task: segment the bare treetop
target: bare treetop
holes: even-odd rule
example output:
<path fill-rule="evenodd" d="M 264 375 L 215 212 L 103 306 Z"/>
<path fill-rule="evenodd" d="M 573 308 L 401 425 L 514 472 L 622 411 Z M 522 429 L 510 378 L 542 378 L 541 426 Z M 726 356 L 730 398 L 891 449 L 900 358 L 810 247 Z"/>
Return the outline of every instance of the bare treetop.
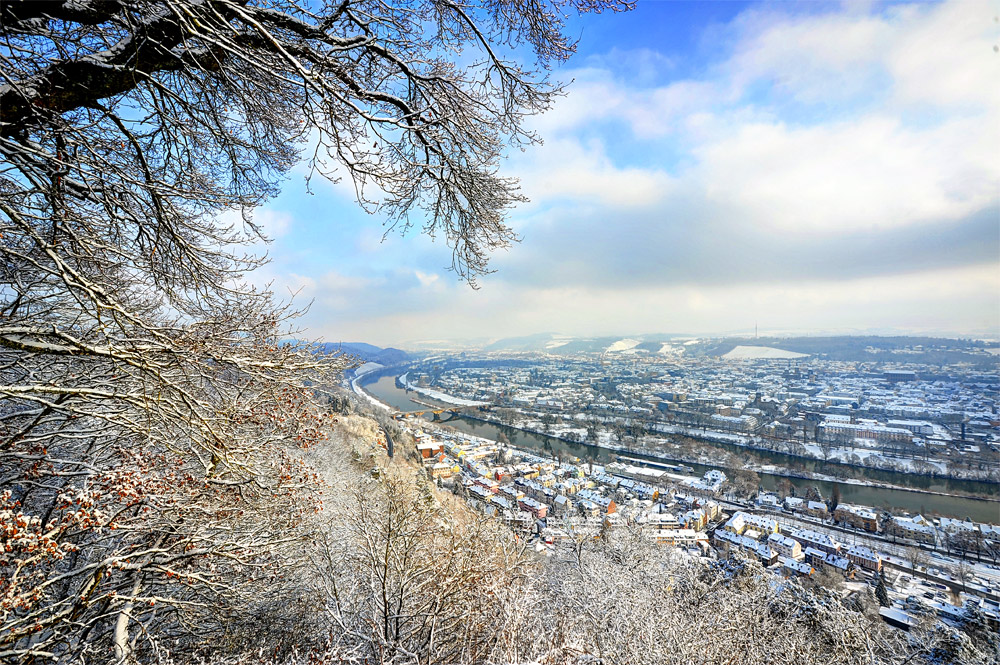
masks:
<path fill-rule="evenodd" d="M 290 167 L 308 141 L 313 140 L 311 167 L 330 177 L 341 167 L 356 182 L 359 200 L 372 211 L 379 202 L 391 225 L 406 228 L 416 222 L 429 234 L 442 234 L 453 249 L 453 268 L 470 282 L 487 269 L 488 251 L 509 246 L 515 236 L 504 222 L 504 213 L 521 198 L 515 181 L 497 174 L 503 150 L 537 140 L 522 127 L 525 116 L 547 109 L 558 89 L 547 80 L 546 67 L 566 59 L 576 46 L 562 32 L 562 12 L 621 8 L 628 3 L 592 0 L 541 2 L 293 2 L 75 0 L 63 2 L 4 2 L 1 94 L 3 154 L 31 163 L 47 157 L 24 146 L 56 131 L 77 163 L 135 174 L 154 192 L 144 204 L 146 216 L 166 226 L 169 208 L 184 205 L 188 216 L 215 213 L 224 208 L 248 209 L 275 191 L 276 177 Z M 89 187 L 95 176 L 81 173 L 64 184 L 69 193 L 89 200 L 106 198 L 103 187 Z M 513 54 L 525 44 L 537 59 L 534 71 L 523 68 Z"/>

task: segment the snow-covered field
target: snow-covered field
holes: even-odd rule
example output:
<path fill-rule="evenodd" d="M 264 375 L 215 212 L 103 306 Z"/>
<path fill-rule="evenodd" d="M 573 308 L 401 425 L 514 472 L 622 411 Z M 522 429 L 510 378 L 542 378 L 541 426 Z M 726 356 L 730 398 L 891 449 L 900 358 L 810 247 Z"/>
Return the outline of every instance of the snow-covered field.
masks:
<path fill-rule="evenodd" d="M 444 402 L 460 406 L 479 406 L 487 404 L 486 402 L 469 400 L 457 397 L 432 389 L 418 386 L 408 382 L 408 373 L 399 377 L 401 382 L 409 389 L 425 396 Z"/>
<path fill-rule="evenodd" d="M 863 463 L 874 468 L 878 468 L 877 460 L 891 462 L 901 468 L 913 473 L 920 473 L 925 472 L 924 464 L 932 466 L 942 473 L 947 472 L 948 466 L 946 462 L 937 460 L 919 461 L 910 458 L 898 457 L 859 447 L 855 448 L 845 448 L 835 447 L 830 449 L 830 461 L 839 460 L 850 464 L 852 455 L 857 455 Z M 823 459 L 822 449 L 818 444 L 812 443 L 803 444 L 810 454 L 819 459 Z"/>
<path fill-rule="evenodd" d="M 753 359 L 792 359 L 805 357 L 809 354 L 798 353 L 770 347 L 759 346 L 739 345 L 727 353 L 722 356 L 722 358 L 734 360 Z"/>
<path fill-rule="evenodd" d="M 620 352 L 630 350 L 637 346 L 641 341 L 629 338 L 625 338 L 617 341 L 607 347 L 606 352 Z"/>

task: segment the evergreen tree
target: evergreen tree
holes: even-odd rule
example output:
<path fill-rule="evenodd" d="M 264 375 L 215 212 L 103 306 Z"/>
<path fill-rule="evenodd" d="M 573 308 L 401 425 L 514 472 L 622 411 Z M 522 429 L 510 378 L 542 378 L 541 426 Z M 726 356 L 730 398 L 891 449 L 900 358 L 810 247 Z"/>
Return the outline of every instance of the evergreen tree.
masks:
<path fill-rule="evenodd" d="M 889 607 L 891 604 L 885 583 L 884 573 L 879 573 L 878 580 L 875 590 L 875 596 L 879 603 L 883 607 Z"/>

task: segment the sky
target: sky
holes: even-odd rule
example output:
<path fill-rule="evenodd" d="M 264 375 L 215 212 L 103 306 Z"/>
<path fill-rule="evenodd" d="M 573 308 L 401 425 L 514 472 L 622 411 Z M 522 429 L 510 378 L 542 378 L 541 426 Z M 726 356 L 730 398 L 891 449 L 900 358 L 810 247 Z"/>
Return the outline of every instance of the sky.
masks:
<path fill-rule="evenodd" d="M 270 237 L 270 264 L 251 277 L 309 309 L 299 323 L 303 337 L 406 347 L 431 340 L 496 338 L 550 332 L 580 336 L 662 334 L 722 335 L 753 331 L 763 334 L 898 332 L 1000 338 L 1000 2 L 823 3 L 640 2 L 633 12 L 571 18 L 567 29 L 580 40 L 577 55 L 553 73 L 569 91 L 550 111 L 529 121 L 545 144 L 508 155 L 502 173 L 518 177 L 530 202 L 512 210 L 509 220 L 522 242 L 491 257 L 492 269 L 475 291 L 448 270 L 452 255 L 445 244 L 414 232 L 383 236 L 385 217 L 360 211 L 351 186 L 314 180 L 307 192 L 301 168 L 293 172 L 280 194 L 255 213 Z"/>

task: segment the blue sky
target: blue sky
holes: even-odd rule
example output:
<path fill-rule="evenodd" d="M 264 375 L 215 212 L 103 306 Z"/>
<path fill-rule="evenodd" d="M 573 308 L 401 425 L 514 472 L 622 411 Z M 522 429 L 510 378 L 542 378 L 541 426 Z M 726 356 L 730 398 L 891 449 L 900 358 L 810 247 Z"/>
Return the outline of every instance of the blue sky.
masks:
<path fill-rule="evenodd" d="M 401 346 L 431 339 L 500 337 L 548 331 L 574 335 L 622 335 L 661 332 L 720 334 L 754 328 L 773 333 L 887 330 L 1000 337 L 1000 53 L 1000 1 L 949 3 L 845 3 L 640 2 L 635 12 L 572 18 L 568 31 L 580 39 L 578 54 L 554 76 L 571 84 L 551 111 L 531 121 L 546 144 L 508 157 L 503 170 L 519 178 L 531 202 L 514 210 L 509 220 L 524 241 L 493 256 L 493 273 L 474 291 L 445 269 L 451 262 L 448 248 L 415 232 L 382 238 L 384 218 L 358 209 L 351 184 L 315 180 L 307 193 L 301 170 L 292 173 L 281 194 L 255 214 L 274 240 L 268 249 L 272 262 L 252 278 L 312 308 L 301 321 L 308 337 Z"/>

